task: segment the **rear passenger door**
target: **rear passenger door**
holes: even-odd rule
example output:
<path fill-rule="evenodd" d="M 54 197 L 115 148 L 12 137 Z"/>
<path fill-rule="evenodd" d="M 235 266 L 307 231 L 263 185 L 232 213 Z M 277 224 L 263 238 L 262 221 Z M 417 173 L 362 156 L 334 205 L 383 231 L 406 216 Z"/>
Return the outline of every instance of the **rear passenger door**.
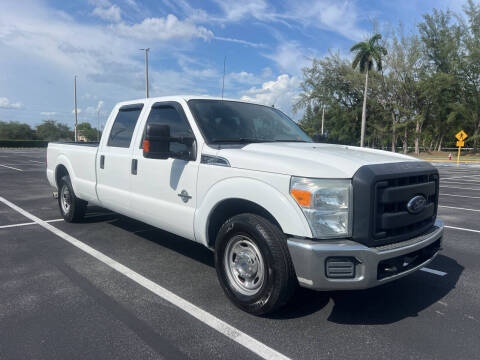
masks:
<path fill-rule="evenodd" d="M 128 215 L 131 211 L 130 176 L 133 142 L 136 126 L 143 109 L 143 104 L 133 104 L 120 107 L 110 128 L 108 136 L 102 136 L 102 140 L 97 157 L 97 194 L 101 205 L 116 212 Z"/>
<path fill-rule="evenodd" d="M 156 123 L 170 126 L 170 137 L 195 137 L 180 103 L 169 100 L 169 102 L 159 102 L 152 105 L 150 113 L 142 123 L 137 134 L 136 143 L 132 160 L 136 165 L 136 169 L 131 176 L 132 208 L 135 216 L 152 225 L 193 240 L 194 236 L 193 225 L 196 200 L 196 183 L 198 168 L 196 142 L 191 146 L 174 142 L 170 143 L 171 158 L 165 159 L 144 158 L 142 145 L 146 124 Z"/>

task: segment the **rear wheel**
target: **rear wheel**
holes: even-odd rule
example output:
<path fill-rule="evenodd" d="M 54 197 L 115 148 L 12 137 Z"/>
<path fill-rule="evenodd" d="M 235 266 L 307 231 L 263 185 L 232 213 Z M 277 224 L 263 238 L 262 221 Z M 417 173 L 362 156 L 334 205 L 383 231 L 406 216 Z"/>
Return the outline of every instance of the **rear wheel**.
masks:
<path fill-rule="evenodd" d="M 297 281 L 286 242 L 286 237 L 278 227 L 261 216 L 246 213 L 235 216 L 226 221 L 218 233 L 215 246 L 215 259 L 217 274 L 221 285 L 225 293 L 234 304 L 243 310 L 256 315 L 260 315 L 274 312 L 287 303 L 293 294 L 297 285 Z"/>
<path fill-rule="evenodd" d="M 77 222 L 81 221 L 84 217 L 86 210 L 87 202 L 76 197 L 72 187 L 70 179 L 68 175 L 62 177 L 59 183 L 59 187 L 58 200 L 60 211 L 62 216 L 66 222 Z"/>

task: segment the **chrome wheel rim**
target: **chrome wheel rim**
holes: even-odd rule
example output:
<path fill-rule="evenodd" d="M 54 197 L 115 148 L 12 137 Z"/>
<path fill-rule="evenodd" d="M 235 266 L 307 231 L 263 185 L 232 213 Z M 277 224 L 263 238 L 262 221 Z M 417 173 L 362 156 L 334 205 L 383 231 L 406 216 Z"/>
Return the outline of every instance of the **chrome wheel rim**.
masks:
<path fill-rule="evenodd" d="M 228 243 L 225 252 L 225 258 L 224 265 L 230 283 L 235 290 L 242 294 L 250 296 L 254 295 L 259 292 L 263 284 L 265 276 L 264 277 L 265 269 L 264 260 L 260 251 L 256 244 L 248 237 L 243 235 L 235 235 Z"/>
<path fill-rule="evenodd" d="M 69 211 L 71 207 L 71 196 L 68 186 L 64 185 L 62 188 L 60 196 L 62 211 L 65 213 L 63 214 L 68 214 Z"/>

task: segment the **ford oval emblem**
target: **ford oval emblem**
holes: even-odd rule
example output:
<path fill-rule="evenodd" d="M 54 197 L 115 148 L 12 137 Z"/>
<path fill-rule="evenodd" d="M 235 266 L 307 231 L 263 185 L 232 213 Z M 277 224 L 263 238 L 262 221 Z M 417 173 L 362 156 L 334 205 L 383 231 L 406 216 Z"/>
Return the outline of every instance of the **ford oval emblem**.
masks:
<path fill-rule="evenodd" d="M 427 200 L 426 199 L 423 195 L 417 195 L 409 200 L 406 207 L 407 207 L 408 212 L 412 214 L 417 214 L 423 211 L 426 205 Z"/>

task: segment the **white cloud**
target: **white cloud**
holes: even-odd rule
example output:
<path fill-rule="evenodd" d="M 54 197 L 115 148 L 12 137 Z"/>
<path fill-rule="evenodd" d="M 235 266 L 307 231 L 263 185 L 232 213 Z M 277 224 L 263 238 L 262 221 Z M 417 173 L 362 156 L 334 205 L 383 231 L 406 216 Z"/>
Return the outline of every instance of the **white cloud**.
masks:
<path fill-rule="evenodd" d="M 270 106 L 273 105 L 288 114 L 292 114 L 292 105 L 298 100 L 300 80 L 296 77 L 292 77 L 287 74 L 279 75 L 276 80 L 264 82 L 261 87 L 262 88 L 253 87 L 246 91 L 241 98 L 243 100 L 250 101 Z"/>
<path fill-rule="evenodd" d="M 133 38 L 145 40 L 167 40 L 179 38 L 189 39 L 194 38 L 200 38 L 206 40 L 213 37 L 213 33 L 209 30 L 202 26 L 197 26 L 193 23 L 187 20 L 183 21 L 178 19 L 175 15 L 171 14 L 164 18 L 146 18 L 140 23 L 129 25 L 122 23 L 114 27 L 117 32 L 123 36 Z"/>
<path fill-rule="evenodd" d="M 211 21 L 222 22 L 238 22 L 249 18 L 253 18 L 260 21 L 271 22 L 279 22 L 288 27 L 295 26 L 293 22 L 305 27 L 313 27 L 331 31 L 339 34 L 348 39 L 355 40 L 362 39 L 367 34 L 358 23 L 361 19 L 360 12 L 357 8 L 354 1 L 348 0 L 298 0 L 284 3 L 276 2 L 275 5 L 281 4 L 282 9 L 275 8 L 273 5 L 269 5 L 266 0 L 247 0 L 243 1 L 233 0 L 214 0 L 222 11 L 222 17 L 204 14 L 197 20 L 205 22 Z M 188 12 L 193 13 L 194 9 L 190 7 Z M 453 2 L 455 0 L 445 0 Z"/>
<path fill-rule="evenodd" d="M 54 116 L 58 113 L 56 112 L 40 112 L 40 115 L 45 116 Z"/>
<path fill-rule="evenodd" d="M 232 72 L 226 75 L 226 81 L 239 83 L 242 84 L 246 84 L 250 85 L 254 84 L 258 84 L 261 80 L 260 78 L 252 73 L 242 71 L 240 72 Z"/>
<path fill-rule="evenodd" d="M 6 4 L 0 1 L 0 48 L 5 49 L 9 48 L 21 53 L 28 49 L 28 56 L 33 64 L 43 63 L 56 67 L 55 74 L 62 78 L 76 74 L 83 91 L 91 93 L 108 90 L 109 98 L 122 99 L 139 95 L 144 88 L 144 69 L 143 58 L 137 48 L 149 41 L 155 40 L 155 47 L 151 56 L 155 56 L 154 51 L 177 58 L 193 38 L 211 39 L 214 33 L 202 26 L 197 26 L 187 19 L 181 20 L 173 15 L 157 18 L 148 18 L 140 22 L 129 25 L 124 23 L 105 25 L 95 25 L 78 22 L 73 18 L 58 17 L 54 11 L 42 3 L 33 3 L 27 8 L 16 3 Z M 196 73 L 181 73 L 171 70 L 166 78 L 174 79 L 176 83 L 162 83 L 165 87 L 161 89 L 163 93 L 176 89 L 184 89 L 188 86 L 192 86 L 188 92 L 196 88 L 195 83 L 191 80 L 202 74 Z M 110 1 L 96 0 L 92 4 L 98 7 L 111 6 Z M 111 87 L 105 88 L 109 83 L 124 87 L 114 94 Z M 153 90 L 156 80 L 154 66 L 151 67 Z M 208 77 L 208 71 L 202 71 L 204 77 Z M 91 84 L 96 84 L 97 90 Z M 175 40 L 174 44 L 168 40 Z"/>
<path fill-rule="evenodd" d="M 285 17 L 296 21 L 305 26 L 316 27 L 332 31 L 341 35 L 348 39 L 355 40 L 359 40 L 365 37 L 366 33 L 358 24 L 360 18 L 358 9 L 353 1 L 345 0 L 319 0 L 315 1 L 305 0 L 298 0 L 293 2 L 291 8 L 286 12 Z"/>
<path fill-rule="evenodd" d="M 98 16 L 100 18 L 106 21 L 115 22 L 120 22 L 122 18 L 121 15 L 121 9 L 116 5 L 112 5 L 109 7 L 97 7 L 92 11 L 92 15 Z"/>
<path fill-rule="evenodd" d="M 5 109 L 19 109 L 23 108 L 23 105 L 19 102 L 11 102 L 8 98 L 4 97 L 0 97 L 0 108 Z"/>
<path fill-rule="evenodd" d="M 288 42 L 284 42 L 280 41 L 280 44 L 277 48 L 274 53 L 270 54 L 265 54 L 264 56 L 274 61 L 277 65 L 280 71 L 299 77 L 302 73 L 302 68 L 308 66 L 311 62 L 311 58 L 316 54 L 311 50 L 302 48 L 299 44 L 293 41 Z"/>
<path fill-rule="evenodd" d="M 226 20 L 231 21 L 238 21 L 248 16 L 252 16 L 256 18 L 264 18 L 267 13 L 268 6 L 265 0 L 246 0 L 242 1 L 234 0 L 215 0 L 215 1 L 224 13 Z"/>
<path fill-rule="evenodd" d="M 103 107 L 104 103 L 104 101 L 100 100 L 99 102 L 98 100 L 97 106 L 89 106 L 85 108 L 84 112 L 87 116 L 91 117 L 96 116 L 99 114 Z"/>

